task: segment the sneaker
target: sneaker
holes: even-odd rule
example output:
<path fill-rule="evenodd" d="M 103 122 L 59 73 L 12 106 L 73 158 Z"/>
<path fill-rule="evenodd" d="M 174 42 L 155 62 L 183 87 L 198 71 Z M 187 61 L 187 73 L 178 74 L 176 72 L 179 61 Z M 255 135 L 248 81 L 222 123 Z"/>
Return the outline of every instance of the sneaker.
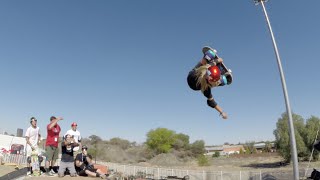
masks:
<path fill-rule="evenodd" d="M 50 171 L 45 173 L 47 174 L 45 175 L 50 176 L 54 176 L 54 174 Z"/>
<path fill-rule="evenodd" d="M 27 176 L 30 176 L 32 174 L 31 171 L 27 171 Z"/>
<path fill-rule="evenodd" d="M 107 179 L 107 176 L 105 174 L 101 174 L 100 177 L 102 179 Z"/>
<path fill-rule="evenodd" d="M 56 174 L 56 173 L 52 168 L 50 171 L 52 174 Z"/>

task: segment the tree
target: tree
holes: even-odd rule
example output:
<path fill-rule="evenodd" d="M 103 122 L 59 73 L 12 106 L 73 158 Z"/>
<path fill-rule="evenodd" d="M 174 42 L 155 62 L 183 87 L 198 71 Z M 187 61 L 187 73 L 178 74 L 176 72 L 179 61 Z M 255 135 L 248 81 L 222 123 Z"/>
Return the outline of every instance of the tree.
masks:
<path fill-rule="evenodd" d="M 189 145 L 189 136 L 181 133 L 177 134 L 175 136 L 175 141 L 173 145 L 174 149 L 179 150 L 184 149 L 188 149 Z"/>
<path fill-rule="evenodd" d="M 290 162 L 291 158 L 291 151 L 289 134 L 288 121 L 288 117 L 287 113 L 283 113 L 281 118 L 279 118 L 274 131 L 275 139 L 275 144 L 280 154 L 285 160 L 286 162 Z M 307 151 L 306 145 L 305 145 L 303 136 L 306 134 L 305 131 L 304 121 L 302 117 L 296 114 L 292 114 L 292 117 L 295 130 L 295 134 L 297 149 L 297 153 L 299 157 L 305 156 Z"/>
<path fill-rule="evenodd" d="M 190 149 L 192 153 L 195 157 L 199 155 L 201 155 L 205 153 L 205 142 L 202 140 L 198 140 L 193 143 L 191 145 Z"/>
<path fill-rule="evenodd" d="M 170 151 L 174 142 L 175 142 L 175 132 L 171 130 L 169 130 L 165 128 L 158 128 L 154 130 L 150 130 L 147 134 L 147 139 L 146 144 L 150 149 L 155 150 L 157 154 L 164 153 L 166 153 Z"/>
<path fill-rule="evenodd" d="M 214 157 L 219 157 L 220 155 L 221 154 L 217 151 L 211 156 Z"/>
<path fill-rule="evenodd" d="M 99 136 L 95 135 L 91 135 L 90 137 L 89 135 L 89 138 L 91 142 L 91 144 L 94 144 L 102 141 L 102 140 Z"/>
<path fill-rule="evenodd" d="M 306 132 L 304 138 L 305 143 L 307 147 L 311 154 L 316 137 L 317 139 L 320 139 L 320 132 L 318 133 L 318 137 L 315 136 L 317 136 L 317 131 L 319 130 L 320 126 L 320 119 L 314 116 L 310 116 L 312 117 L 306 120 Z M 314 160 L 318 160 L 319 158 L 319 153 L 316 149 L 313 154 L 313 158 Z"/>
<path fill-rule="evenodd" d="M 124 150 L 128 149 L 131 145 L 131 143 L 127 140 L 125 140 L 117 137 L 115 138 L 110 139 L 109 143 L 112 145 L 116 145 L 120 147 Z"/>
<path fill-rule="evenodd" d="M 91 153 L 95 160 L 95 164 L 96 162 L 96 160 L 99 153 L 98 144 L 98 143 L 102 141 L 102 140 L 99 136 L 95 135 L 93 135 L 89 136 L 89 137 L 91 145 L 93 145 L 94 148 L 91 149 L 91 147 L 88 151 L 89 155 Z"/>
<path fill-rule="evenodd" d="M 253 141 L 246 142 L 246 146 L 245 144 L 246 150 L 246 154 L 251 154 L 256 153 L 256 148 L 254 146 L 255 142 L 254 141 Z"/>
<path fill-rule="evenodd" d="M 266 141 L 265 144 L 265 146 L 263 150 L 265 152 L 271 152 L 272 146 L 270 142 L 268 141 Z"/>
<path fill-rule="evenodd" d="M 240 148 L 239 154 L 244 154 L 245 153 L 243 149 L 244 148 Z"/>

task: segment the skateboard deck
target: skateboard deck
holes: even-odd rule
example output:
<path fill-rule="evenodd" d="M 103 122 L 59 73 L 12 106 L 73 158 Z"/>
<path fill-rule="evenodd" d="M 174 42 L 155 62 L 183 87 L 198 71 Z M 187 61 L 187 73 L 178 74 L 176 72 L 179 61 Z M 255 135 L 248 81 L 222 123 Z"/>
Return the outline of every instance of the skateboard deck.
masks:
<path fill-rule="evenodd" d="M 32 175 L 35 176 L 40 176 L 40 166 L 39 162 L 38 153 L 36 151 L 32 151 L 31 156 L 31 161 L 32 173 L 33 171 Z"/>
<path fill-rule="evenodd" d="M 218 63 L 216 64 L 219 68 L 222 76 L 223 75 L 225 76 L 227 81 L 227 85 L 230 85 L 232 83 L 233 79 L 232 73 L 231 69 L 229 69 L 225 66 L 224 62 L 220 62 L 222 63 Z M 206 47 L 203 47 L 202 51 L 205 55 L 205 51 L 206 52 L 209 50 L 211 50 L 215 52 L 216 53 L 216 52 L 217 51 L 212 48 L 208 46 L 204 46 Z M 216 58 L 219 58 L 217 54 L 214 55 L 216 55 Z"/>

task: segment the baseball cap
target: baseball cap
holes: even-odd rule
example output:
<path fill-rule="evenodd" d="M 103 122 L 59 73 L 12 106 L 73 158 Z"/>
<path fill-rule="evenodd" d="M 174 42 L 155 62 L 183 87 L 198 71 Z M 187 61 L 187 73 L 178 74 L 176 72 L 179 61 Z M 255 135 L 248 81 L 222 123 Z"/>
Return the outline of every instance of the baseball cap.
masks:
<path fill-rule="evenodd" d="M 74 122 L 70 125 L 73 126 L 77 126 L 77 124 L 78 123 Z"/>

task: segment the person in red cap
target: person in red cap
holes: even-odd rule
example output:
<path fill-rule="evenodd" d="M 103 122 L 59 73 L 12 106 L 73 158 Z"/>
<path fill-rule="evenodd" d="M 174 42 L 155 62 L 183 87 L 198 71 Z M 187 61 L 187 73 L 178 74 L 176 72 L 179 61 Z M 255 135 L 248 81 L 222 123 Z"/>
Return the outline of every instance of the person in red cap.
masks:
<path fill-rule="evenodd" d="M 211 92 L 211 88 L 225 85 L 226 84 L 226 80 L 223 75 L 222 77 L 221 74 L 220 70 L 217 66 L 216 67 L 217 63 L 223 62 L 223 59 L 218 57 L 216 54 L 217 51 L 209 47 L 203 47 L 202 51 L 204 55 L 202 59 L 200 61 L 189 73 L 187 79 L 188 84 L 190 88 L 196 91 L 200 90 L 207 99 L 207 105 L 215 109 L 219 112 L 223 119 L 227 119 L 227 115 L 217 103 L 214 99 Z"/>
<path fill-rule="evenodd" d="M 80 145 L 73 148 L 74 154 L 74 159 L 79 152 L 80 154 L 81 144 L 81 135 L 80 131 L 77 130 L 77 123 L 75 122 L 74 121 L 71 125 L 71 129 L 70 129 L 64 134 L 67 135 L 67 134 L 71 135 L 76 143 Z"/>

